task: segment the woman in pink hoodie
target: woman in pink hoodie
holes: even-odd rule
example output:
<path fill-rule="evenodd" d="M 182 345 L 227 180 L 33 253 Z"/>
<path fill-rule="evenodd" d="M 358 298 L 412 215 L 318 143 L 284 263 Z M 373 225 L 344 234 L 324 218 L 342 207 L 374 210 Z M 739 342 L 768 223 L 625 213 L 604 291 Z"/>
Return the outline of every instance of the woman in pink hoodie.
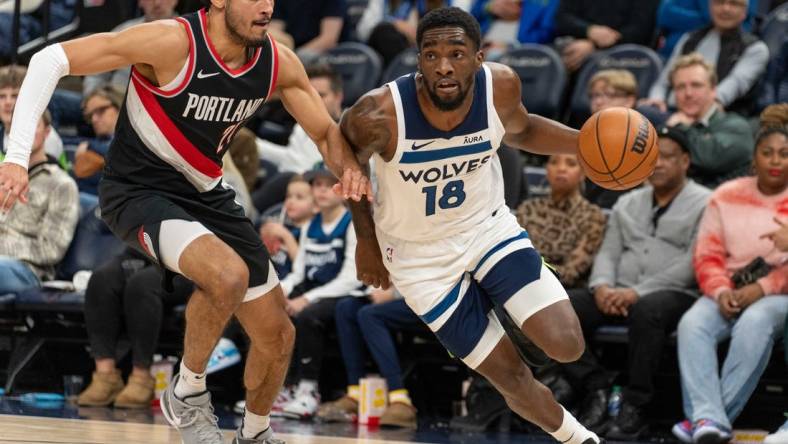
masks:
<path fill-rule="evenodd" d="M 683 396 L 684 411 L 688 419 L 674 426 L 673 431 L 682 441 L 706 444 L 726 443 L 730 440 L 732 423 L 740 413 L 754 389 L 769 359 L 773 344 L 782 334 L 788 312 L 788 253 L 779 251 L 771 241 L 762 235 L 776 230 L 779 226 L 775 220 L 788 221 L 788 132 L 781 127 L 763 129 L 757 139 L 753 162 L 754 177 L 743 177 L 724 183 L 712 195 L 700 225 L 694 257 L 695 274 L 703 296 L 685 314 L 678 326 L 678 346 Z M 717 344 L 730 337 L 730 349 L 718 375 Z"/>

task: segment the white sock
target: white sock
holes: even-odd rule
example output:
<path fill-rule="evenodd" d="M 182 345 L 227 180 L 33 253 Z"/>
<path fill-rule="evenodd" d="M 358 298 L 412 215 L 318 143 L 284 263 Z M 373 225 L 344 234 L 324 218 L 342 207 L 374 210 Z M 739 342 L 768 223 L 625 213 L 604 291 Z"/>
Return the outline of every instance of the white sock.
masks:
<path fill-rule="evenodd" d="M 305 380 L 307 379 L 299 381 L 298 387 L 296 391 L 297 393 L 312 392 L 317 392 L 318 388 L 318 382 L 313 380 Z"/>
<path fill-rule="evenodd" d="M 248 410 L 245 410 L 243 421 L 243 426 L 241 432 L 242 437 L 252 439 L 270 427 L 270 419 L 269 415 L 259 415 L 252 413 Z"/>
<path fill-rule="evenodd" d="M 562 407 L 563 413 L 563 418 L 561 426 L 554 432 L 550 433 L 555 439 L 564 444 L 581 444 L 589 438 L 593 438 L 594 442 L 599 443 L 600 441 L 596 434 L 588 430 L 575 419 L 567 410 Z"/>
<path fill-rule="evenodd" d="M 206 384 L 206 373 L 204 372 L 199 374 L 194 372 L 187 368 L 183 360 L 182 360 L 180 364 L 179 376 L 174 389 L 175 396 L 182 399 L 188 396 L 207 391 Z"/>

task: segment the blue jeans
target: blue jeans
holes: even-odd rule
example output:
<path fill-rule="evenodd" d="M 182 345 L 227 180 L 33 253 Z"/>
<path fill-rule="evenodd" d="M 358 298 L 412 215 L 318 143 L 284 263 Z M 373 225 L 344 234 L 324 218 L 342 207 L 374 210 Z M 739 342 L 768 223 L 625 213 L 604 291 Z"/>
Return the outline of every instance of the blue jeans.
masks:
<path fill-rule="evenodd" d="M 347 373 L 348 384 L 356 385 L 365 374 L 364 363 L 364 349 L 368 348 L 381 373 L 387 382 L 388 390 L 392 391 L 404 388 L 401 369 L 391 330 L 427 330 L 421 320 L 406 304 L 404 300 L 400 299 L 380 304 L 371 304 L 367 298 L 346 298 L 337 303 L 335 315 L 340 346 Z"/>
<path fill-rule="evenodd" d="M 769 360 L 774 343 L 782 334 L 788 312 L 788 295 L 770 295 L 760 299 L 744 310 L 737 319 L 728 320 L 723 317 L 715 300 L 702 296 L 683 316 L 678 327 L 678 349 L 684 409 L 687 418 L 694 422 L 701 419 L 710 419 L 730 429 L 732 423 L 741 412 L 752 393 Z M 718 371 L 717 344 L 729 337 L 732 339 L 720 375 Z"/>
<path fill-rule="evenodd" d="M 40 283 L 38 277 L 34 274 L 30 268 L 21 261 L 8 256 L 0 256 L 0 294 L 15 293 L 32 288 L 39 287 Z"/>

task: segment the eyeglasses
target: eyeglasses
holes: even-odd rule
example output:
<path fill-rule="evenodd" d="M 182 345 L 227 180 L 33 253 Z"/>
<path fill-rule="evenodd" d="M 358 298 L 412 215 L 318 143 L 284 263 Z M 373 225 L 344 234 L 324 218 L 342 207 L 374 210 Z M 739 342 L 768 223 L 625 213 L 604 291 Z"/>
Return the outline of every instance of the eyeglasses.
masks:
<path fill-rule="evenodd" d="M 86 110 L 83 115 L 86 122 L 91 122 L 93 115 L 101 116 L 105 112 L 110 108 L 115 106 L 111 104 L 106 104 L 108 105 L 101 106 L 89 111 Z"/>
<path fill-rule="evenodd" d="M 743 8 L 747 6 L 747 1 L 737 0 L 712 0 L 713 5 L 721 6 L 726 5 L 736 7 Z"/>

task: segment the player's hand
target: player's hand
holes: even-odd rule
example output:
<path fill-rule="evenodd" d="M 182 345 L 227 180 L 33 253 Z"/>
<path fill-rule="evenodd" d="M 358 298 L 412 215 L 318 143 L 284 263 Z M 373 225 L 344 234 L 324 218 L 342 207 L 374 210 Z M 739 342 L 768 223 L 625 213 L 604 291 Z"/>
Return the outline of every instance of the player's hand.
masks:
<path fill-rule="evenodd" d="M 768 239 L 772 241 L 777 249 L 781 251 L 788 251 L 788 224 L 781 221 L 775 217 L 773 221 L 781 227 L 781 228 L 768 233 L 766 233 L 760 236 L 761 239 Z"/>
<path fill-rule="evenodd" d="M 341 196 L 345 199 L 352 199 L 359 202 L 365 194 L 369 202 L 373 202 L 372 184 L 370 178 L 359 169 L 353 168 L 345 168 L 342 177 L 339 182 L 332 187 L 333 192 L 337 195 Z"/>
<path fill-rule="evenodd" d="M 287 313 L 291 316 L 296 316 L 308 306 L 310 302 L 305 296 L 300 296 L 293 299 L 287 300 L 287 304 L 286 309 Z"/>
<path fill-rule="evenodd" d="M 724 318 L 731 319 L 737 315 L 741 310 L 741 308 L 733 297 L 733 290 L 725 290 L 718 296 L 718 300 L 719 309 Z"/>
<path fill-rule="evenodd" d="M 365 239 L 359 238 L 357 242 L 356 253 L 357 279 L 367 285 L 377 288 L 388 289 L 390 285 L 389 274 L 383 262 L 379 246 L 377 240 L 373 238 Z"/>
<path fill-rule="evenodd" d="M 27 197 L 28 187 L 28 172 L 21 166 L 10 162 L 0 163 L 0 210 L 3 214 L 8 213 L 16 202 L 18 200 L 26 204 L 28 201 Z"/>

